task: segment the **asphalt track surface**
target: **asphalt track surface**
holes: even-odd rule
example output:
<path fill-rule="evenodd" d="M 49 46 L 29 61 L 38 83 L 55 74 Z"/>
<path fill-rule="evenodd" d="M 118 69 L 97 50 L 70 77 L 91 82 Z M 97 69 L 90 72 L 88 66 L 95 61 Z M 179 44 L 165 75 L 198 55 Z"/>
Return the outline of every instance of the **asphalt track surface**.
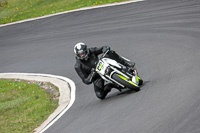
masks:
<path fill-rule="evenodd" d="M 73 80 L 76 85 L 76 98 L 75 102 L 68 112 L 46 131 L 48 133 L 127 133 L 200 133 L 200 127 L 200 56 L 200 0 L 148 0 L 147 1 L 118 6 L 95 9 L 71 13 L 4 27 L 0 27 L 0 72 L 20 72 L 43 73 L 59 75 L 67 77 Z M 93 86 L 84 85 L 75 72 L 74 67 L 75 62 L 73 50 L 74 44 L 81 41 L 91 46 L 97 46 L 108 45 L 118 53 L 126 57 L 135 61 L 140 75 L 144 80 L 144 84 L 139 92 L 125 91 L 121 93 L 113 89 L 105 100 L 100 100 L 96 98 L 93 90 Z"/>

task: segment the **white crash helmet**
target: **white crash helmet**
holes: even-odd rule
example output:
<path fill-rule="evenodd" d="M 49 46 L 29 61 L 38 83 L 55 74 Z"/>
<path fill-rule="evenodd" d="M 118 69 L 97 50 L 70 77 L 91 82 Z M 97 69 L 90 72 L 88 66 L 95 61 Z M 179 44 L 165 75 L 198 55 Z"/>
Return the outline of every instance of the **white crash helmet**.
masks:
<path fill-rule="evenodd" d="M 77 58 L 81 60 L 87 60 L 88 59 L 89 51 L 87 47 L 88 46 L 81 42 L 79 43 L 77 43 L 74 47 L 74 51 Z"/>

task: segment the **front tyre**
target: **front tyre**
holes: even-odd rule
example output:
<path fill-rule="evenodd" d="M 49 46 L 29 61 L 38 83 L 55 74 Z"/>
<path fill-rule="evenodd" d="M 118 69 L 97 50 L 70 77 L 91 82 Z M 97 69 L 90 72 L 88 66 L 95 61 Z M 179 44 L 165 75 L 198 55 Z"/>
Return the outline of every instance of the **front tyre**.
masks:
<path fill-rule="evenodd" d="M 118 82 L 126 87 L 135 91 L 139 91 L 140 89 L 140 87 L 134 83 L 130 80 L 129 80 L 125 77 L 119 74 L 115 73 L 112 75 L 112 78 Z"/>
<path fill-rule="evenodd" d="M 139 85 L 140 87 L 143 83 L 143 80 L 141 79 L 139 79 Z"/>

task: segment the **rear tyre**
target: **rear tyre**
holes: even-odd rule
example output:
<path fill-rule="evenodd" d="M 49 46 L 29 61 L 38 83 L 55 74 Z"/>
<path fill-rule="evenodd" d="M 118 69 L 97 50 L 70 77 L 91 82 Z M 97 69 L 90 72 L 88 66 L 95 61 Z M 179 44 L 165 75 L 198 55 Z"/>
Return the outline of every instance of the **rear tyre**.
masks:
<path fill-rule="evenodd" d="M 138 91 L 140 91 L 140 87 L 138 86 L 130 80 L 126 80 L 128 79 L 123 76 L 119 74 L 115 73 L 112 75 L 112 78 L 126 87 L 133 90 L 137 92 Z"/>

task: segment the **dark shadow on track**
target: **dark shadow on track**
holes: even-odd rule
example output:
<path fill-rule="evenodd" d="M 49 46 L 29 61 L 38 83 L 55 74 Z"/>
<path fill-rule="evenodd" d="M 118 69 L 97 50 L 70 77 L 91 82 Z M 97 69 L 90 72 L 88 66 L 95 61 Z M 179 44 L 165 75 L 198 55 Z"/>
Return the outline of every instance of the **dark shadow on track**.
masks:
<path fill-rule="evenodd" d="M 120 93 L 119 91 L 117 92 L 113 92 L 115 93 L 110 92 L 112 93 L 106 97 L 107 98 L 103 100 L 110 99 L 111 99 L 115 97 L 119 97 L 120 95 L 120 97 L 128 95 L 138 93 L 136 91 L 129 89 L 123 89 Z M 144 89 L 141 88 L 146 85 L 146 84 L 150 82 L 151 81 L 144 81 L 142 85 L 140 87 L 140 91 Z M 113 89 L 115 89 L 114 87 Z"/>

